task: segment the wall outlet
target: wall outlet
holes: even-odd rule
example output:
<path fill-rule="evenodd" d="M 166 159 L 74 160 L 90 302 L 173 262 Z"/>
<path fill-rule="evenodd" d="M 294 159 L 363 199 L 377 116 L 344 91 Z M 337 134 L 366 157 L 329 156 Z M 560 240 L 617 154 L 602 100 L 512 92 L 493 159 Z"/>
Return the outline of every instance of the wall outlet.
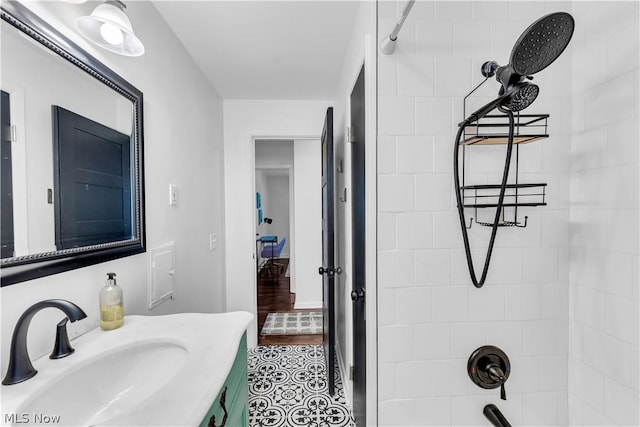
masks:
<path fill-rule="evenodd" d="M 176 206 L 178 203 L 178 190 L 177 186 L 173 185 L 169 185 L 169 202 L 170 206 Z"/>

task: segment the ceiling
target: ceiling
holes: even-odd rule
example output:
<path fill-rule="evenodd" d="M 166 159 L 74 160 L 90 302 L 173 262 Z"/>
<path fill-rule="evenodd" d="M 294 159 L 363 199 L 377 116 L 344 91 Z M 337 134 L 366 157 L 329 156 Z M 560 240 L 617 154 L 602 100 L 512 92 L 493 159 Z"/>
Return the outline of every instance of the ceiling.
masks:
<path fill-rule="evenodd" d="M 252 1 L 156 1 L 154 5 L 222 97 L 226 99 L 291 99 L 324 100 L 334 99 L 358 5 L 358 1 L 278 1 L 274 0 Z"/>

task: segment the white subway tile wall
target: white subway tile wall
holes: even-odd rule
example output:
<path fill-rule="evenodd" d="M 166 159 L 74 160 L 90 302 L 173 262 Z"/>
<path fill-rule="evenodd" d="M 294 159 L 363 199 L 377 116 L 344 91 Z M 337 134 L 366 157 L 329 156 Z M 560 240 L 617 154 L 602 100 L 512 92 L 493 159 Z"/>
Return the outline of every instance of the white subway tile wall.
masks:
<path fill-rule="evenodd" d="M 638 298 L 638 163 L 638 2 L 417 1 L 399 36 L 397 52 L 388 56 L 378 53 L 378 149 L 379 421 L 381 426 L 489 425 L 481 411 L 488 402 L 496 404 L 513 425 L 638 425 Z M 499 229 L 486 286 L 476 290 L 469 279 L 455 204 L 452 175 L 453 138 L 464 115 L 463 96 L 483 79 L 479 67 L 487 59 L 507 63 L 514 42 L 526 27 L 544 14 L 564 10 L 576 17 L 576 32 L 568 50 L 551 66 L 535 76 L 541 95 L 527 112 L 549 114 L 549 138 L 520 148 L 520 182 L 547 182 L 547 207 L 519 209 L 520 221 L 527 214 L 528 226 L 523 229 Z M 466 370 L 467 357 L 478 347 L 489 343 L 503 349 L 512 360 L 511 376 L 506 385 L 508 401 L 500 401 L 498 390 L 482 390 L 469 380 Z M 469 183 L 498 183 L 504 161 L 504 147 L 474 147 L 468 151 L 465 166 Z M 390 31 L 406 2 L 402 1 L 378 1 L 379 39 Z M 490 230 L 475 224 L 469 232 L 478 275 L 483 265 Z M 498 84 L 492 79 L 471 97 L 466 113 L 497 96 Z M 493 212 L 480 214 L 492 220 Z"/>
<path fill-rule="evenodd" d="M 571 425 L 640 425 L 638 385 L 638 325 L 638 276 L 634 272 L 638 257 L 638 156 L 639 2 L 584 3 L 576 2 L 573 6 L 573 14 L 577 22 L 583 22 L 575 36 L 576 48 L 572 53 L 573 70 L 571 82 L 573 111 L 571 149 L 570 199 L 569 334 L 568 370 L 569 376 L 569 421 Z M 603 67 L 591 67 L 595 58 L 603 59 Z"/>

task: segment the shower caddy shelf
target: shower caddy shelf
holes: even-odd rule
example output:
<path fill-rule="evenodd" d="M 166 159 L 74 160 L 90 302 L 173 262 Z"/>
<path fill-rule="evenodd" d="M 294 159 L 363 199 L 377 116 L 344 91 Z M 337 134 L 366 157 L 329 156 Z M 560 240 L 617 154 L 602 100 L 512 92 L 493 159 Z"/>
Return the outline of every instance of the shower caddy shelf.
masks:
<path fill-rule="evenodd" d="M 466 127 L 461 143 L 465 145 L 496 145 L 508 143 L 508 131 L 503 131 L 509 127 L 509 123 L 506 115 L 502 114 L 492 114 L 484 117 L 478 121 L 474 121 Z M 515 114 L 514 143 L 513 145 L 530 143 L 548 137 L 548 123 L 549 114 Z"/>
<path fill-rule="evenodd" d="M 528 218 L 526 215 L 523 222 L 518 221 L 518 207 L 534 207 L 546 205 L 546 191 L 547 183 L 519 183 L 519 145 L 529 143 L 548 138 L 548 122 L 549 114 L 519 114 L 514 115 L 515 121 L 513 146 L 515 146 L 515 183 L 507 184 L 504 197 L 502 219 L 498 226 L 503 227 L 526 227 Z M 497 208 L 501 184 L 488 184 L 470 185 L 466 184 L 465 162 L 466 152 L 472 146 L 504 145 L 508 143 L 508 117 L 504 114 L 492 114 L 484 117 L 467 125 L 462 139 L 459 143 L 462 148 L 462 184 L 459 189 L 462 193 L 463 208 L 474 208 L 474 217 L 470 219 L 467 228 L 471 228 L 475 218 L 475 224 L 489 227 L 494 226 L 492 222 L 478 221 L 478 209 L 491 208 Z M 504 219 L 504 208 L 513 208 L 513 220 Z"/>

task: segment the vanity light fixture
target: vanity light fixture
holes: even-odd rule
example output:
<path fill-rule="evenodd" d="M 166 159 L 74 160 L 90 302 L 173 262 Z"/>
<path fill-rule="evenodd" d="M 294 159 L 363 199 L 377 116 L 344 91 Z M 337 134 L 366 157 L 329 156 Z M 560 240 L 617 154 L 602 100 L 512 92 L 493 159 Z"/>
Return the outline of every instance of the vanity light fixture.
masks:
<path fill-rule="evenodd" d="M 142 43 L 136 36 L 133 31 L 131 23 L 124 11 L 126 7 L 122 1 L 118 0 L 108 0 L 96 7 L 90 16 L 83 16 L 76 19 L 75 24 L 78 31 L 87 39 L 101 47 L 115 53 L 127 56 L 141 56 L 144 52 L 144 47 Z"/>

